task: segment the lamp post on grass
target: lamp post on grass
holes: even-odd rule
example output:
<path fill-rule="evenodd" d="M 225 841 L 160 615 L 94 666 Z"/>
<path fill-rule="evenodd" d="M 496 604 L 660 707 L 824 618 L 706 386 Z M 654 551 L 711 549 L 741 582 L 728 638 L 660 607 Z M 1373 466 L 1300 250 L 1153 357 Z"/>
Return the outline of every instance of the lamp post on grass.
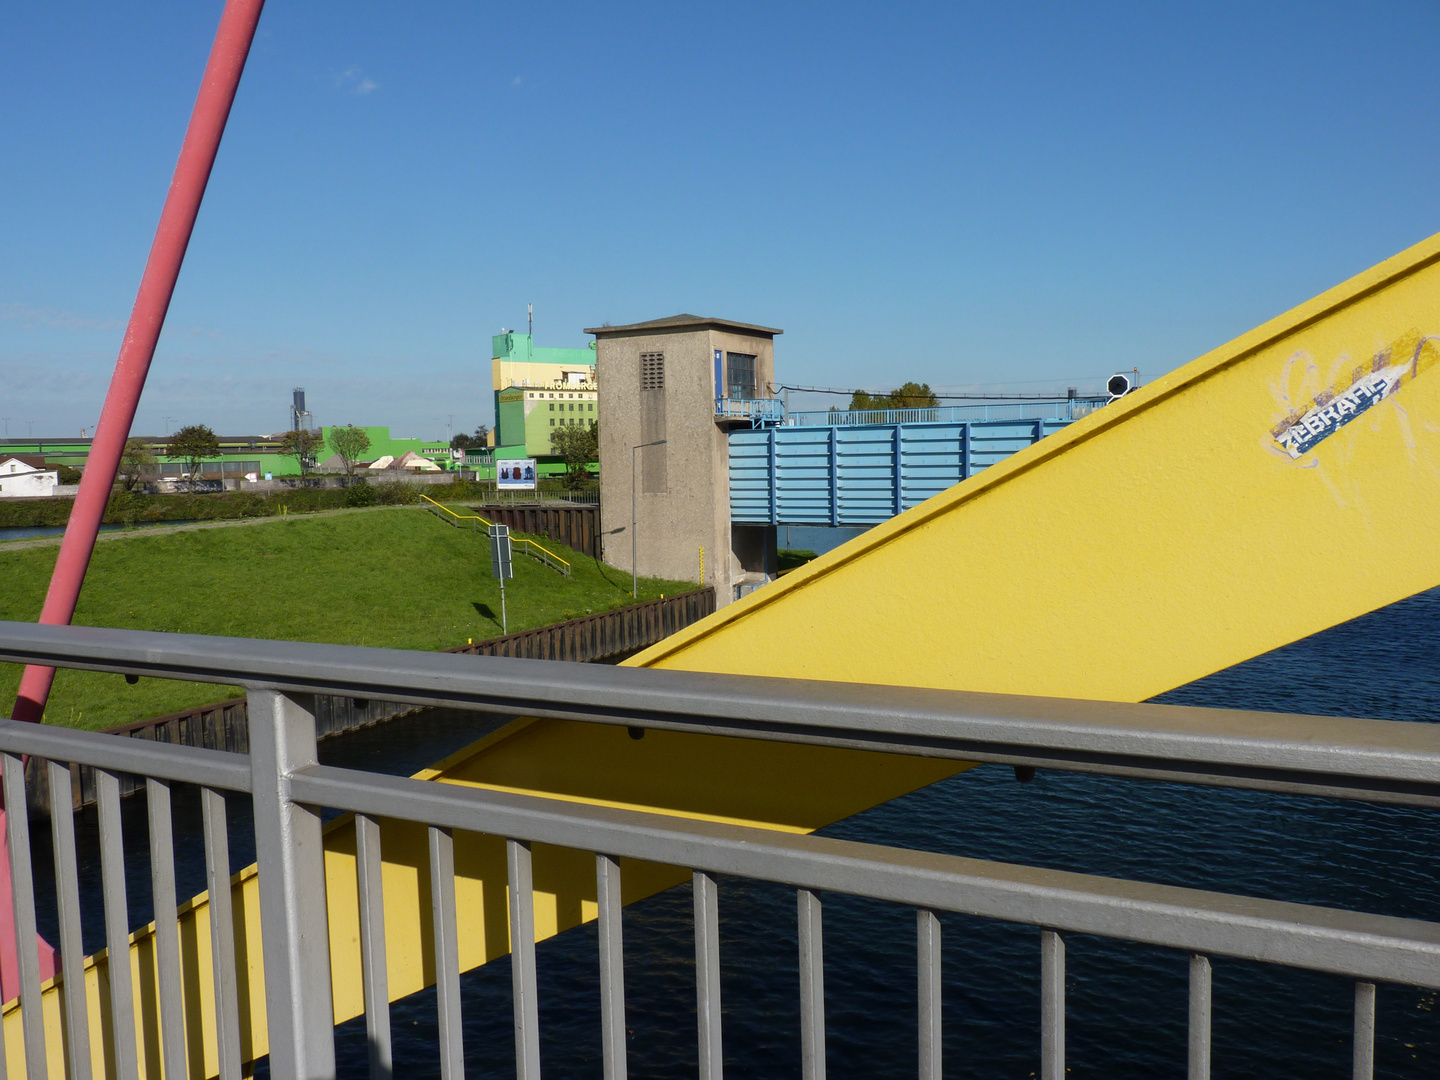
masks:
<path fill-rule="evenodd" d="M 638 598 L 638 562 L 636 492 L 637 483 L 636 476 L 637 451 L 642 448 L 664 445 L 668 440 L 663 439 L 643 444 L 639 444 L 632 447 L 632 598 Z"/>

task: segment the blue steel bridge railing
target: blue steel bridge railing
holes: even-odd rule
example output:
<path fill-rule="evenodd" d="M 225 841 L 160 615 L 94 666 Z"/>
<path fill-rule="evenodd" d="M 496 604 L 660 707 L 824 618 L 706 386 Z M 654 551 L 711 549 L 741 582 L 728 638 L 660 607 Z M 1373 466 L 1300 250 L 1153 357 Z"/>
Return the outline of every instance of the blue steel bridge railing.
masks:
<path fill-rule="evenodd" d="M 733 525 L 813 525 L 835 527 L 869 527 L 896 516 L 1070 424 L 1070 419 L 1036 418 L 850 425 L 777 425 L 728 433 L 729 499 Z M 946 411 L 939 409 L 885 411 L 923 413 Z"/>
<path fill-rule="evenodd" d="M 749 420 L 754 427 L 776 425 L 807 427 L 851 426 L 1044 420 L 1066 423 L 1080 418 L 1109 402 L 1106 396 L 1029 402 L 1003 402 L 895 409 L 847 410 L 838 409 L 787 411 L 782 400 L 775 398 L 750 399 L 721 397 L 715 400 L 715 416 L 719 419 Z"/>
<path fill-rule="evenodd" d="M 189 1020 L 180 953 L 200 946 L 178 934 L 169 784 L 201 785 L 212 924 L 212 986 L 189 986 L 214 1023 L 222 1080 L 240 1076 L 248 1013 L 241 1012 L 223 791 L 248 793 L 253 799 L 265 999 L 272 1075 L 283 1080 L 334 1080 L 336 1066 L 321 808 L 354 813 L 360 950 L 371 1077 L 392 1075 L 380 819 L 412 821 L 428 828 L 441 1075 L 462 1076 L 464 1057 L 457 924 L 453 830 L 505 838 L 517 1076 L 540 1080 L 532 844 L 595 852 L 603 1076 L 623 1080 L 627 1073 L 621 859 L 656 862 L 692 871 L 700 1077 L 719 1078 L 723 1067 L 718 874 L 778 883 L 796 890 L 803 1080 L 826 1077 L 823 904 L 826 893 L 870 897 L 915 911 L 920 1076 L 941 1077 L 942 965 L 939 911 L 1033 926 L 1040 977 L 1040 1080 L 1065 1080 L 1065 934 L 1096 935 L 1170 949 L 1176 970 L 1188 969 L 1190 1080 L 1209 1080 L 1214 956 L 1328 972 L 1353 984 L 1353 1078 L 1373 1076 L 1376 982 L 1440 988 L 1440 923 L 1040 868 L 320 766 L 310 699 L 315 692 L 603 724 L 1240 788 L 1264 792 L 1440 807 L 1440 725 L 957 692 L 102 629 L 0 622 L 0 661 L 244 686 L 249 694 L 250 753 L 241 755 L 0 719 L 0 748 L 19 969 L 20 1032 L 9 1032 L 10 1075 L 89 1077 L 90 1039 L 100 1039 L 119 1076 L 154 1075 L 182 1076 L 201 1017 Z M 24 778 L 24 754 L 66 793 L 71 763 L 97 768 L 109 1023 L 93 1023 L 83 994 L 65 994 L 53 1068 L 36 947 L 36 896 Z M 120 833 L 119 772 L 147 777 L 157 995 L 149 1007 L 132 995 L 127 888 L 145 888 Z M 63 983 L 84 984 L 74 824 L 64 797 L 51 799 Z"/>
<path fill-rule="evenodd" d="M 734 419 L 749 420 L 754 427 L 784 422 L 785 414 L 784 404 L 780 399 L 768 398 L 755 399 L 743 398 L 717 397 L 715 401 L 715 415 L 717 419 Z"/>
<path fill-rule="evenodd" d="M 847 426 L 1037 420 L 1070 421 L 1081 418 L 1107 403 L 1107 397 L 1066 399 L 1044 402 L 1010 402 L 897 409 L 845 410 L 838 409 L 794 411 L 785 414 L 783 423 L 788 426 Z"/>

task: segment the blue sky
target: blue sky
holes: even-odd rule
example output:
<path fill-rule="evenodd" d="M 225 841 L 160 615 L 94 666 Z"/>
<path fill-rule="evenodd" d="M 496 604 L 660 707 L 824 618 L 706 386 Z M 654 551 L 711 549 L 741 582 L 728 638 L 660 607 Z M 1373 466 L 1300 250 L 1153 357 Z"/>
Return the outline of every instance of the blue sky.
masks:
<path fill-rule="evenodd" d="M 200 421 L 228 433 L 282 429 L 291 386 L 304 385 L 319 422 L 390 424 L 397 434 L 432 437 L 490 420 L 489 337 L 535 308 L 538 344 L 582 346 L 582 327 L 693 311 L 782 327 L 776 369 L 786 382 L 879 388 L 910 378 L 945 387 L 1092 385 L 1117 368 L 1160 374 L 1440 229 L 1440 146 L 1432 55 L 1440 14 L 1434 4 L 976 5 L 818 4 L 520 5 L 269 2 L 136 421 L 137 434 Z M 219 14 L 219 2 L 76 2 L 15 6 L 0 41 L 0 407 L 11 434 L 73 435 L 94 425 Z"/>

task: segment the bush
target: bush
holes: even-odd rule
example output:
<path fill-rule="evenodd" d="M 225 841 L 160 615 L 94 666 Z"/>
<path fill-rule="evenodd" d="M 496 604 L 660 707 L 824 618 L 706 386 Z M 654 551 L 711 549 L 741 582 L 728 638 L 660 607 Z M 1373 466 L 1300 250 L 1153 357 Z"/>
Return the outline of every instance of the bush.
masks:
<path fill-rule="evenodd" d="M 376 505 L 379 501 L 378 492 L 369 483 L 361 482 L 345 488 L 345 505 L 349 507 L 366 507 Z"/>
<path fill-rule="evenodd" d="M 301 514 L 336 508 L 415 504 L 423 491 L 438 501 L 458 502 L 483 497 L 484 485 L 470 481 L 424 487 L 404 480 L 390 480 L 371 484 L 362 481 L 343 488 L 302 487 L 266 493 L 243 491 L 150 495 L 137 490 L 115 489 L 109 498 L 103 520 L 105 524 L 135 525 L 165 522 L 209 521 L 277 516 L 282 513 Z M 73 505 L 73 497 L 34 499 L 0 500 L 0 528 L 66 525 Z"/>
<path fill-rule="evenodd" d="M 62 526 L 67 523 L 73 499 L 61 498 L 10 499 L 0 500 L 0 528 Z"/>
<path fill-rule="evenodd" d="M 494 486 L 489 482 L 462 480 L 453 480 L 447 484 L 428 485 L 424 487 L 423 494 L 438 502 L 462 502 L 467 500 L 487 498 Z"/>
<path fill-rule="evenodd" d="M 402 481 L 387 480 L 382 482 L 365 485 L 373 494 L 373 503 L 383 505 L 405 505 L 414 503 L 419 501 L 418 485 Z M 351 505 L 371 505 L 372 503 L 357 503 Z"/>

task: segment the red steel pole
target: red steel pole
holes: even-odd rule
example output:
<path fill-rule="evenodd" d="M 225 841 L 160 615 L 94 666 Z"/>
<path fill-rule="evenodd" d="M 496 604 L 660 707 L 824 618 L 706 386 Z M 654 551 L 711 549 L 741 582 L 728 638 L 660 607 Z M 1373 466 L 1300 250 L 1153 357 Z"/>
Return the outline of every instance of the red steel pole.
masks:
<path fill-rule="evenodd" d="M 67 527 L 39 621 L 51 625 L 65 625 L 71 621 L 123 451 L 259 19 L 264 0 L 227 0 L 178 160 Z M 24 669 L 13 719 L 40 722 L 54 679 L 54 668 L 31 665 Z"/>

